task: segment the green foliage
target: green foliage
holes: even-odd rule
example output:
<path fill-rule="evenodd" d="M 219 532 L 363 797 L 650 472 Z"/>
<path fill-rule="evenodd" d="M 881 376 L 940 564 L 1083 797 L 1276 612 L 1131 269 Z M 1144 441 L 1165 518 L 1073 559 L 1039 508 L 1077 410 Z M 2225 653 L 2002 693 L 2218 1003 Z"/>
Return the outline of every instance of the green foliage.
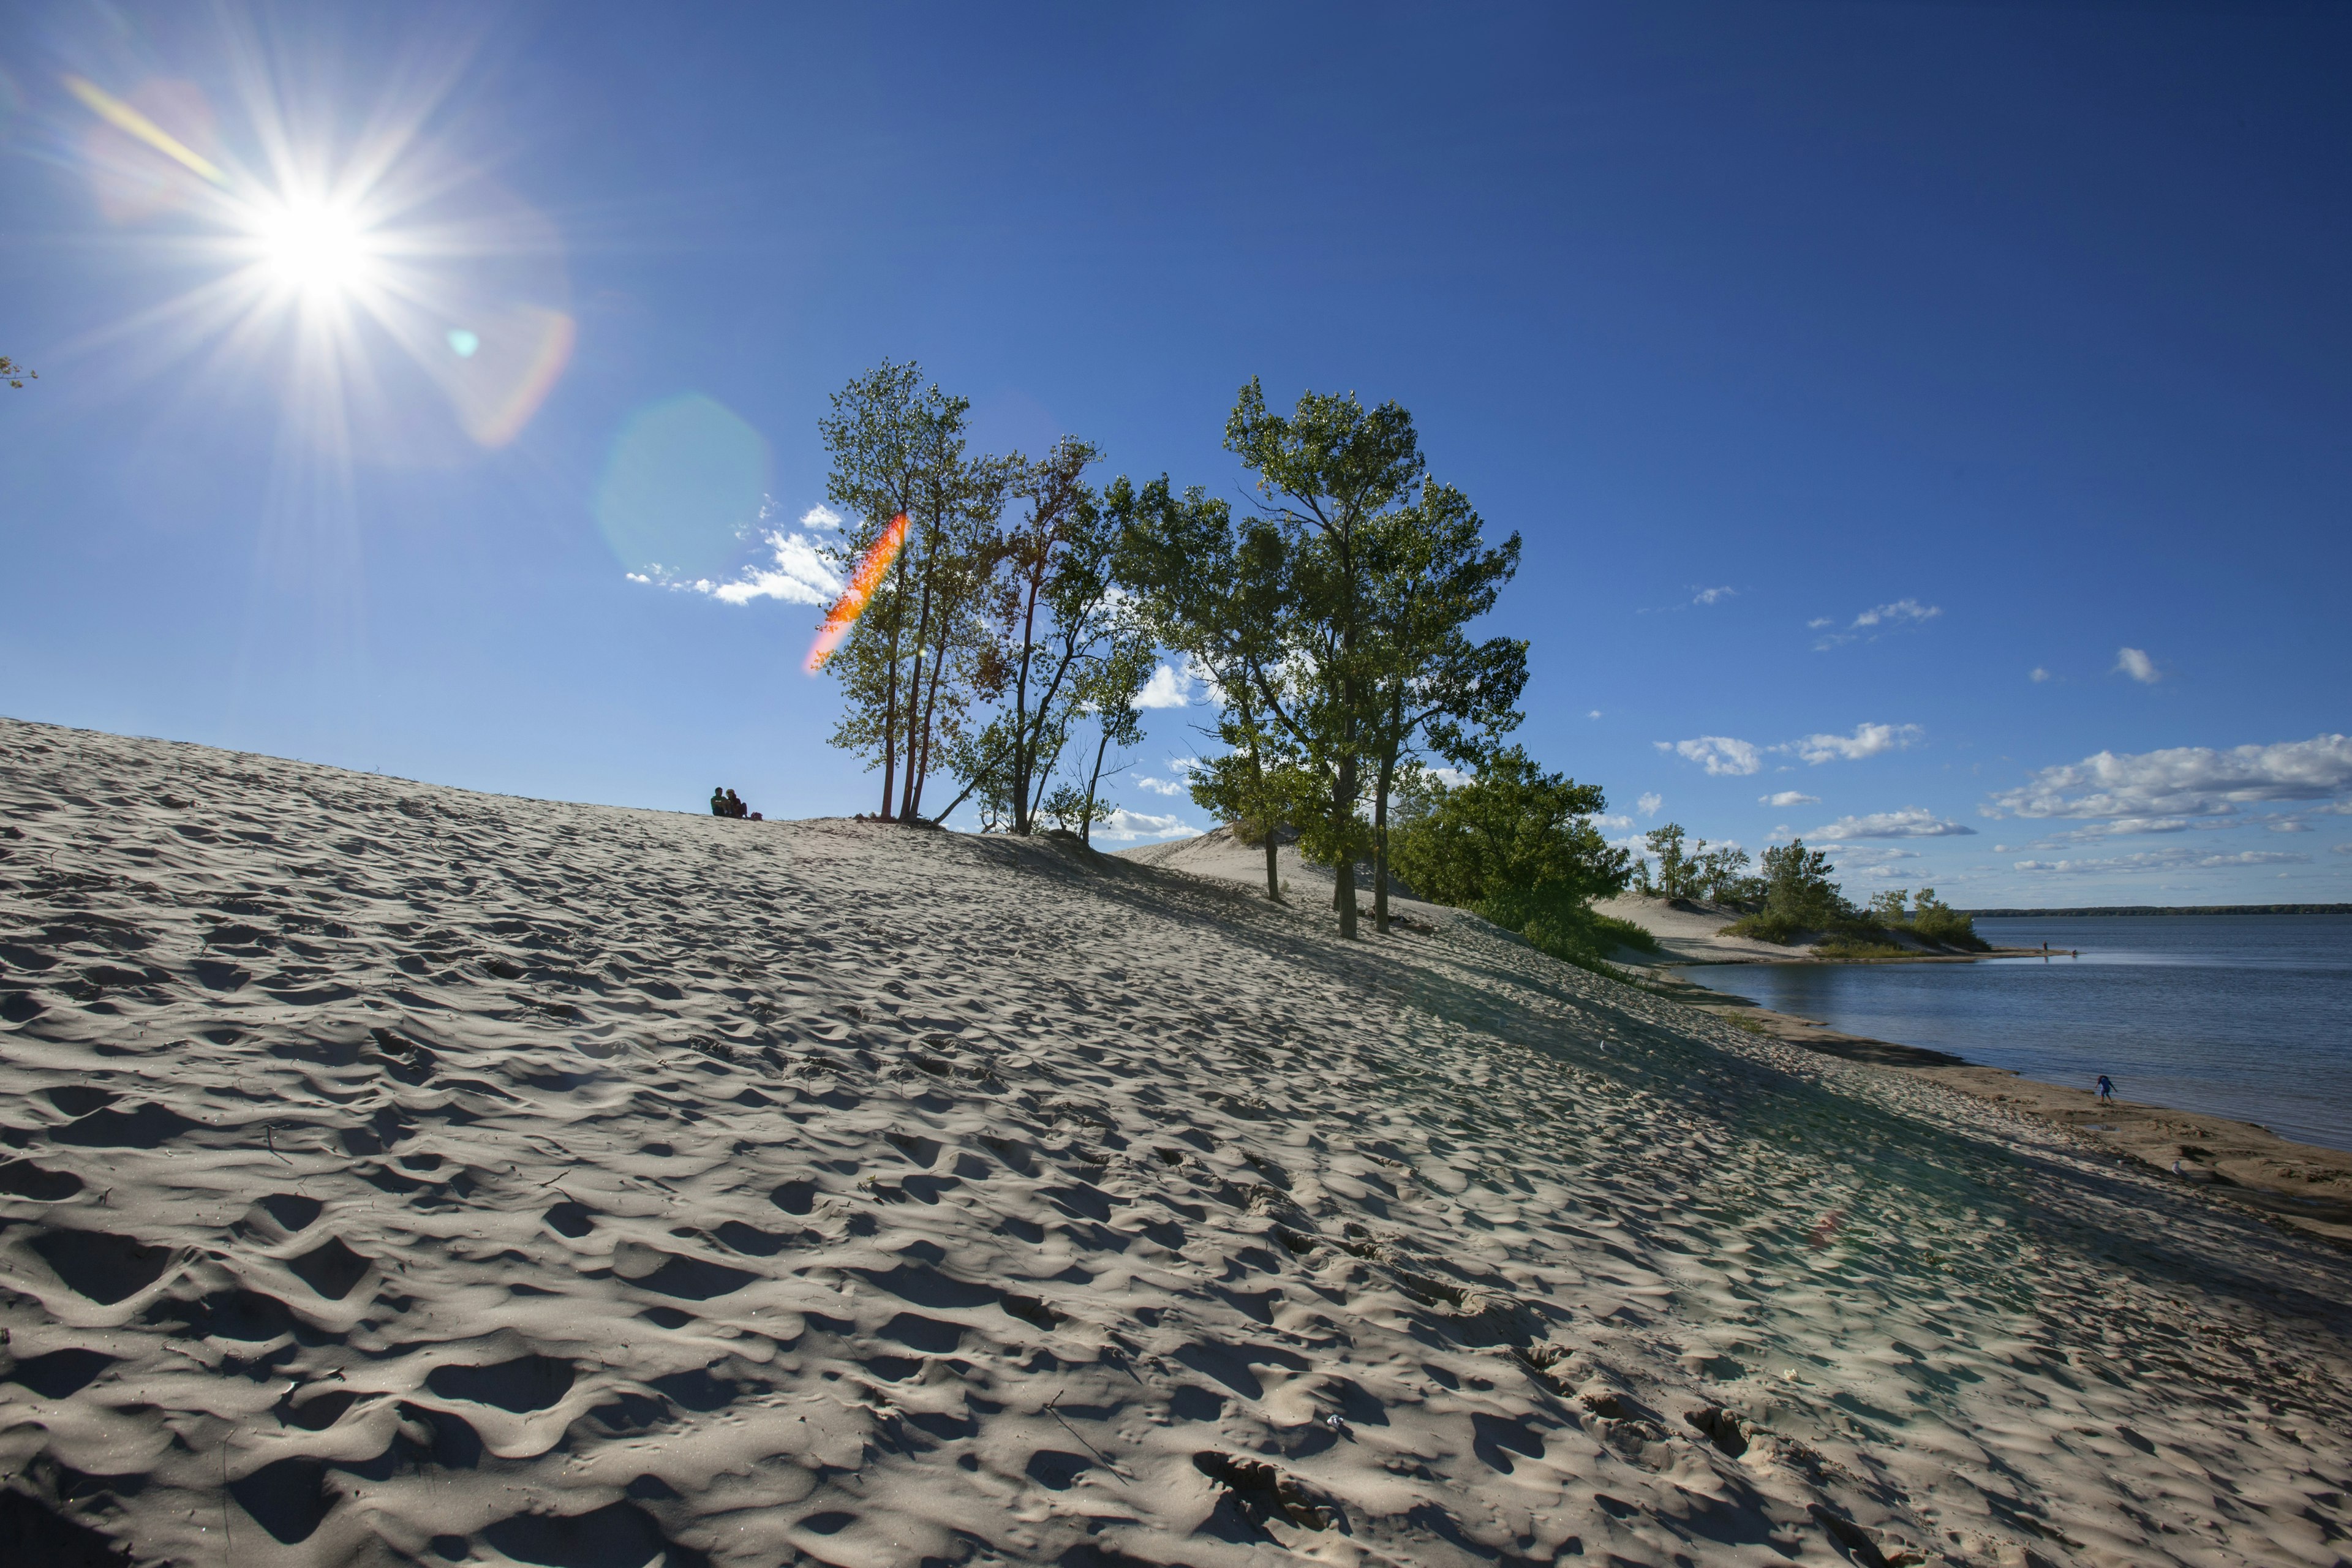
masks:
<path fill-rule="evenodd" d="M 1984 951 L 1989 945 L 1974 934 L 1971 918 L 1956 912 L 1939 900 L 1932 888 L 1921 889 L 1915 906 L 1906 889 L 1884 889 L 1873 895 L 1868 910 L 1856 911 L 1827 879 L 1829 862 L 1823 852 L 1803 850 L 1801 839 L 1783 848 L 1765 851 L 1766 907 L 1726 927 L 1724 932 L 1784 944 L 1807 932 L 1824 933 L 1817 946 L 1822 956 L 1850 960 L 1914 955 L 1916 950 L 1887 940 L 1890 933 L 1912 936 L 1930 944 L 1969 951 Z"/>
<path fill-rule="evenodd" d="M 1589 818 L 1607 807 L 1601 788 L 1544 772 L 1517 746 L 1494 752 L 1473 778 L 1454 787 L 1423 772 L 1408 783 L 1402 822 L 1392 832 L 1391 858 L 1401 876 L 1424 898 L 1443 903 L 1516 912 L 1497 921 L 1517 930 L 1530 914 L 1565 905 L 1579 907 L 1622 890 L 1630 874 L 1629 857 L 1606 844 Z"/>
<path fill-rule="evenodd" d="M 1734 846 L 1709 847 L 1704 838 L 1690 841 L 1681 825 L 1670 822 L 1644 835 L 1649 858 L 1637 862 L 1633 886 L 1666 898 L 1699 898 L 1732 902 L 1757 892 L 1756 879 L 1745 875 L 1750 861 L 1747 852 Z M 1656 871 L 1651 871 L 1649 858 L 1656 860 Z"/>
<path fill-rule="evenodd" d="M 995 524 L 1017 464 L 966 455 L 967 401 L 924 384 L 918 365 L 886 363 L 835 393 L 819 428 L 829 454 L 828 496 L 852 518 L 829 549 L 833 565 L 845 576 L 899 513 L 910 522 L 895 563 L 825 668 L 841 682 L 847 703 L 830 743 L 865 754 L 883 773 L 882 817 L 921 820 L 925 784 L 935 766 L 960 753 L 974 700 L 987 697 L 992 670 L 984 604 L 996 549 Z"/>
<path fill-rule="evenodd" d="M 1974 932 L 1972 918 L 1954 910 L 1937 897 L 1932 888 L 1921 889 L 1908 927 L 1912 933 L 1928 942 L 1971 951 L 1985 951 L 1990 946 Z"/>
<path fill-rule="evenodd" d="M 37 373 L 26 368 L 8 356 L 0 355 L 0 380 L 5 380 L 12 388 L 22 389 L 26 379 L 37 380 Z"/>

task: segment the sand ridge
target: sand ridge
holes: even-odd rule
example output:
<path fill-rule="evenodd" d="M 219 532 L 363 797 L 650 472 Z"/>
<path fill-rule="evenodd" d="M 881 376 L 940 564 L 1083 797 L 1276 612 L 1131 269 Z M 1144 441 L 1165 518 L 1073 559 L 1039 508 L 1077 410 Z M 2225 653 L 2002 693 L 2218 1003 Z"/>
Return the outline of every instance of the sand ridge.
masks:
<path fill-rule="evenodd" d="M 0 1524 L 93 1561 L 291 1563 L 2341 1563 L 2351 1470 L 2345 1258 L 2176 1191 L 2045 1122 L 1902 1075 L 1816 1056 L 1567 968 L 1452 910 L 1380 943 L 1339 944 L 1323 910 L 1271 908 L 1234 887 L 1068 848 L 841 822 L 751 823 L 495 797 L 278 761 L 0 721 Z"/>

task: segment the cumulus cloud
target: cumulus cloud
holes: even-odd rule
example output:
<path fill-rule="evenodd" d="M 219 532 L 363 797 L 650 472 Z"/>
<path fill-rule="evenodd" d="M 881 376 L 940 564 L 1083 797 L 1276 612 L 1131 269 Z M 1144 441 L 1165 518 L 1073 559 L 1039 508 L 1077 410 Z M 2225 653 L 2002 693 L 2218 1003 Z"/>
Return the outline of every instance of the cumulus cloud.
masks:
<path fill-rule="evenodd" d="M 2200 854 L 2191 848 L 2175 848 L 2118 857 L 2078 859 L 2015 861 L 2014 868 L 2021 872 L 2053 874 L 2112 874 L 2310 863 L 2309 856 L 2279 852 L 2248 851 L 2232 854 Z"/>
<path fill-rule="evenodd" d="M 1696 592 L 1692 602 L 1695 605 L 1705 606 L 1712 605 L 1726 598 L 1738 595 L 1736 588 L 1728 585 L 1698 588 Z"/>
<path fill-rule="evenodd" d="M 824 560 L 818 542 L 819 534 L 838 530 L 842 519 L 822 503 L 803 514 L 798 531 L 769 531 L 762 539 L 772 552 L 771 563 L 748 565 L 734 580 L 672 578 L 656 567 L 649 573 L 627 573 L 630 581 L 706 595 L 738 606 L 763 597 L 821 607 L 830 605 L 840 595 L 844 584 Z M 772 504 L 762 507 L 762 519 L 771 514 Z"/>
<path fill-rule="evenodd" d="M 1867 722 L 1859 724 L 1851 735 L 1818 733 L 1767 747 L 1727 736 L 1704 736 L 1675 742 L 1654 742 L 1657 749 L 1702 764 L 1709 775 L 1745 776 L 1759 773 L 1766 752 L 1796 755 L 1810 763 L 1818 764 L 1836 760 L 1859 760 L 1908 748 L 1925 736 L 1918 724 L 1885 724 Z"/>
<path fill-rule="evenodd" d="M 1133 782 L 1139 787 L 1162 795 L 1172 796 L 1183 792 L 1186 786 L 1182 780 L 1162 780 L 1150 776 L 1139 776 Z"/>
<path fill-rule="evenodd" d="M 1657 748 L 1702 763 L 1709 775 L 1749 775 L 1760 771 L 1760 748 L 1745 741 L 1721 736 L 1705 736 L 1671 742 L 1655 742 Z"/>
<path fill-rule="evenodd" d="M 1923 623 L 1942 615 L 1939 606 L 1923 605 L 1917 599 L 1907 598 L 1874 606 L 1860 612 L 1845 629 L 1822 637 L 1814 645 L 1817 651 L 1828 650 L 1864 637 L 1874 638 L 1884 631 Z M 1832 617 L 1818 617 L 1807 623 L 1809 629 L 1818 630 L 1835 625 Z"/>
<path fill-rule="evenodd" d="M 1991 796 L 1994 810 L 2022 817 L 2152 819 L 2231 815 L 2243 805 L 2273 801 L 2328 801 L 2352 794 L 2352 736 L 2324 733 L 2308 741 L 2231 748 L 2179 747 L 2141 753 L 2103 752 L 2076 763 L 2040 770 L 2026 785 Z"/>
<path fill-rule="evenodd" d="M 1794 790 L 1785 790 L 1759 797 L 1759 804 L 1777 807 L 1787 807 L 1803 805 L 1820 804 L 1821 798 Z"/>
<path fill-rule="evenodd" d="M 1596 709 L 1589 711 L 1588 718 L 1591 720 L 1597 720 L 1602 716 L 1601 710 Z"/>
<path fill-rule="evenodd" d="M 2155 684 L 2162 679 L 2161 674 L 2152 658 L 2145 650 L 2126 647 L 2119 649 L 2114 670 L 2143 684 Z"/>
<path fill-rule="evenodd" d="M 1815 830 L 1813 837 L 1822 840 L 1885 839 L 1973 836 L 1977 830 L 1958 822 L 1937 816 L 1931 811 L 1922 806 L 1910 806 L 1891 812 L 1846 816 Z"/>
<path fill-rule="evenodd" d="M 2036 666 L 2029 674 L 2029 679 L 2036 683 L 2047 682 L 2052 678 L 2050 672 L 2044 668 Z"/>
<path fill-rule="evenodd" d="M 1190 674 L 1179 672 L 1165 662 L 1157 667 L 1136 700 L 1136 707 L 1143 709 L 1162 709 L 1186 706 L 1189 702 Z"/>
<path fill-rule="evenodd" d="M 1117 808 L 1107 821 L 1095 825 L 1091 837 L 1096 839 L 1118 842 L 1191 837 L 1199 831 L 1174 816 L 1157 816 Z"/>
<path fill-rule="evenodd" d="M 1634 820 L 1631 816 L 1612 815 L 1604 815 L 1592 817 L 1589 820 L 1598 828 L 1620 831 L 1631 830 L 1635 825 Z"/>
<path fill-rule="evenodd" d="M 1642 816 L 1655 816 L 1664 805 L 1663 796 L 1652 791 L 1637 797 L 1636 807 Z"/>
<path fill-rule="evenodd" d="M 1809 763 L 1819 764 L 1836 760 L 1860 760 L 1893 751 L 1906 749 L 1925 734 L 1918 724 L 1891 725 L 1867 722 L 1859 724 L 1851 737 L 1820 732 L 1772 748 L 1777 751 L 1792 752 Z"/>

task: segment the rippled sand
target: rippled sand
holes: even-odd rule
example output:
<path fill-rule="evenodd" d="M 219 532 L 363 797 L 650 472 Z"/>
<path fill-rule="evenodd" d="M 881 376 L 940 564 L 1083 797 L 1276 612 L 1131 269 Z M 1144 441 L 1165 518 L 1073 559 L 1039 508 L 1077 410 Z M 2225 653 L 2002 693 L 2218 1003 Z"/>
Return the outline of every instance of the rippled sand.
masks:
<path fill-rule="evenodd" d="M 836 821 L 763 824 L 494 797 L 285 762 L 0 721 L 0 1537 L 40 1563 L 303 1563 L 756 1564 L 1404 1563 L 2342 1563 L 2347 1527 L 2347 1256 L 2147 1176 L 2045 1122 L 1893 1071 L 1826 1058 L 1556 964 L 1450 910 L 1385 940 L 1339 944 L 1326 910 L 1270 908 L 1240 888 L 1078 850 Z"/>

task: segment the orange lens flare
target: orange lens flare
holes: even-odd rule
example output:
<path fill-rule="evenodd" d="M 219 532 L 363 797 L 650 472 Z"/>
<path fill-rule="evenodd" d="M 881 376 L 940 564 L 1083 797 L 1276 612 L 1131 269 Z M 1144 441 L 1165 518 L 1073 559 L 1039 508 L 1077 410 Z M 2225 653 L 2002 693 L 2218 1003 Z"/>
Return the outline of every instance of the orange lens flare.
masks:
<path fill-rule="evenodd" d="M 828 612 L 810 649 L 804 668 L 811 675 L 820 670 L 859 617 L 900 551 L 908 525 L 908 514 L 898 512 L 860 560 L 845 591 Z"/>

